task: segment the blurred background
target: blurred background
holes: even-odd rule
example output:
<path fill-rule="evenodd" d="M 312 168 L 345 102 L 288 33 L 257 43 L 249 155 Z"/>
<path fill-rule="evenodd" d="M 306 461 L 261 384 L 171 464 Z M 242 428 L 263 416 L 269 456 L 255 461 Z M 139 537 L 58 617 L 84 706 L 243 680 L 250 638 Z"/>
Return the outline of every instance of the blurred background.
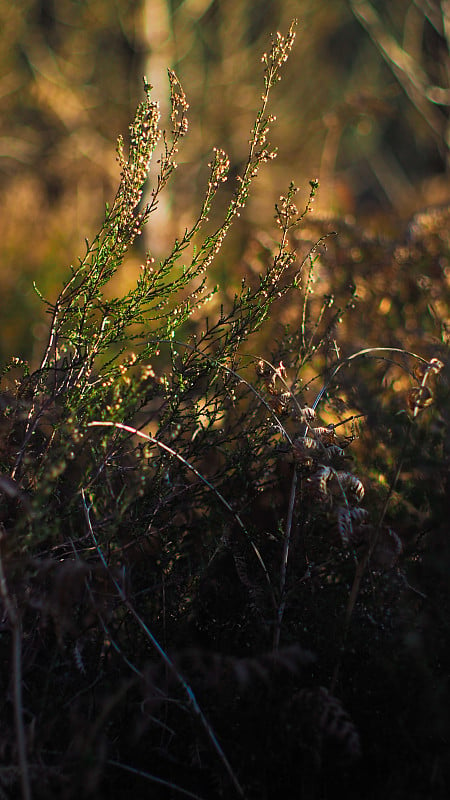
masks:
<path fill-rule="evenodd" d="M 262 169 L 245 216 L 246 229 L 273 230 L 273 205 L 292 179 L 307 198 L 309 178 L 321 180 L 314 217 L 353 221 L 377 234 L 401 238 L 412 215 L 420 209 L 449 201 L 450 0 L 267 0 L 10 0 L 0 3 L 0 359 L 16 355 L 36 360 L 41 352 L 48 325 L 45 308 L 32 288 L 34 280 L 44 296 L 54 301 L 71 264 L 84 254 L 84 238 L 93 239 L 101 224 L 105 203 L 113 200 L 119 179 L 115 150 L 117 135 L 126 133 L 138 102 L 143 98 L 142 77 L 146 75 L 160 104 L 165 125 L 169 98 L 166 67 L 175 68 L 190 102 L 190 129 L 178 156 L 179 169 L 149 227 L 144 245 L 157 256 L 166 252 L 173 237 L 197 216 L 207 175 L 212 146 L 223 147 L 230 156 L 232 178 L 241 170 L 262 88 L 261 54 L 270 47 L 270 33 L 287 32 L 292 18 L 298 18 L 297 39 L 283 78 L 274 91 L 270 111 L 278 116 L 270 140 L 280 151 L 277 159 Z M 231 180 L 216 208 L 219 216 L 233 187 Z M 221 270 L 232 281 L 232 264 L 239 260 L 235 253 Z M 138 264 L 142 252 L 129 255 Z"/>

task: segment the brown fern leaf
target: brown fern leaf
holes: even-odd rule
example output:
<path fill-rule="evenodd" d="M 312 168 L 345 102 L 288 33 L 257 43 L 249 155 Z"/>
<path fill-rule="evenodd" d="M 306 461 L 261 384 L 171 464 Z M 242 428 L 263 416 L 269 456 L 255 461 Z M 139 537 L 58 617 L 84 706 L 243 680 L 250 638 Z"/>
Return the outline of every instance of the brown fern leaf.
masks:
<path fill-rule="evenodd" d="M 359 539 L 359 528 L 367 519 L 369 515 L 366 509 L 344 505 L 340 505 L 337 510 L 337 524 L 338 530 L 342 543 L 345 547 L 354 546 L 358 543 Z M 358 530 L 354 530 L 356 526 Z"/>
<path fill-rule="evenodd" d="M 314 409 L 306 406 L 306 407 L 301 408 L 300 411 L 299 417 L 301 421 L 308 424 L 312 422 L 316 415 L 316 413 Z"/>
<path fill-rule="evenodd" d="M 267 398 L 267 402 L 271 409 L 278 415 L 283 414 L 288 411 L 291 397 L 290 393 L 287 392 L 277 393 L 273 389 L 269 394 Z"/>
<path fill-rule="evenodd" d="M 343 471 L 336 471 L 336 476 L 340 489 L 346 493 L 350 492 L 356 499 L 358 503 L 363 499 L 365 491 L 362 482 L 353 474 Z"/>
<path fill-rule="evenodd" d="M 234 541 L 232 548 L 232 554 L 237 574 L 242 584 L 246 589 L 249 595 L 253 609 L 257 612 L 260 610 L 263 605 L 265 598 L 265 593 L 263 588 L 261 585 L 250 579 L 248 573 L 247 562 L 243 553 L 239 551 Z"/>
<path fill-rule="evenodd" d="M 320 457 L 321 462 L 328 465 L 343 455 L 343 448 L 337 445 L 328 445 L 325 449 L 321 448 L 321 452 Z"/>
<path fill-rule="evenodd" d="M 307 465 L 313 465 L 313 458 L 317 459 L 317 455 L 320 445 L 316 440 L 308 436 L 300 437 L 294 440 L 293 445 L 293 452 L 295 460 L 298 464 Z"/>
<path fill-rule="evenodd" d="M 303 689 L 292 698 L 292 705 L 298 715 L 301 726 L 301 745 L 313 751 L 316 760 L 319 765 L 326 756 L 334 756 L 340 761 L 352 761 L 359 757 L 361 752 L 359 735 L 355 725 L 339 699 L 334 696 L 324 687 L 319 687 L 315 689 Z"/>
<path fill-rule="evenodd" d="M 317 440 L 326 446 L 335 444 L 337 442 L 337 438 L 334 429 L 329 427 L 318 426 L 310 429 L 310 434 Z"/>
<path fill-rule="evenodd" d="M 283 674 L 298 675 L 302 667 L 307 666 L 315 661 L 314 654 L 297 644 L 256 657 L 242 658 L 213 653 L 197 648 L 187 649 L 173 655 L 172 659 L 178 670 L 198 692 L 205 691 L 220 691 L 221 699 L 228 702 L 236 695 L 236 688 L 240 693 L 253 687 L 255 683 L 269 685 L 275 677 Z M 146 710 L 154 710 L 164 702 L 177 685 L 172 676 L 168 675 L 164 665 L 148 665 L 144 673 L 144 688 Z"/>
<path fill-rule="evenodd" d="M 325 501 L 329 499 L 328 482 L 331 478 L 333 474 L 333 470 L 327 466 L 321 465 L 317 471 L 309 478 L 309 482 L 314 494 L 318 495 L 318 498 Z"/>
<path fill-rule="evenodd" d="M 292 674 L 298 674 L 300 668 L 313 662 L 315 658 L 311 651 L 306 650 L 298 645 L 294 645 L 277 651 L 271 651 L 258 657 L 240 658 L 202 651 L 197 649 L 187 650 L 177 656 L 176 661 L 177 665 L 191 678 L 193 670 L 197 677 L 201 677 L 203 683 L 209 686 L 222 686 L 226 678 L 242 690 L 255 681 L 259 681 L 268 684 L 276 671 Z"/>

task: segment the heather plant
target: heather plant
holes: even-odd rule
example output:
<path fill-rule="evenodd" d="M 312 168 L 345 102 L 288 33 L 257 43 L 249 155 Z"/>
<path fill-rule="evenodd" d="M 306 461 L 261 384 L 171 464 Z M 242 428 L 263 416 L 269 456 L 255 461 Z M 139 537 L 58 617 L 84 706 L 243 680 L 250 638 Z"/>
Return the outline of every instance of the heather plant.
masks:
<path fill-rule="evenodd" d="M 204 200 L 195 222 L 176 240 L 169 255 L 158 262 L 148 252 L 136 282 L 123 296 L 113 296 L 113 280 L 153 212 L 176 166 L 177 149 L 188 129 L 188 102 L 176 74 L 170 70 L 171 132 L 161 131 L 158 105 L 145 81 L 145 96 L 131 125 L 128 153 L 119 139 L 120 186 L 97 237 L 87 247 L 54 302 L 43 298 L 50 316 L 48 341 L 37 369 L 13 358 L 1 372 L 0 587 L 6 636 L 1 642 L 4 685 L 10 687 L 4 699 L 0 793 L 21 792 L 23 797 L 114 796 L 148 787 L 157 797 L 274 797 L 299 785 L 308 797 L 319 797 L 321 784 L 335 779 L 362 792 L 358 774 L 366 728 L 374 738 L 381 733 L 357 710 L 362 684 L 357 659 L 372 658 L 372 670 L 384 675 L 393 643 L 410 612 L 399 619 L 394 612 L 410 593 L 422 601 L 425 594 L 410 584 L 402 537 L 389 520 L 390 505 L 422 415 L 431 403 L 443 362 L 434 354 L 426 358 L 397 344 L 358 347 L 342 356 L 338 332 L 358 304 L 356 286 L 347 287 L 338 302 L 318 281 L 330 235 L 326 232 L 299 258 L 295 246 L 296 232 L 310 214 L 319 184 L 312 179 L 304 210 L 299 212 L 293 183 L 274 207 L 278 241 L 258 254 L 259 272 L 244 277 L 233 299 L 207 284 L 213 263 L 223 257 L 227 234 L 242 212 L 259 169 L 276 155 L 267 138 L 274 118 L 268 111 L 269 96 L 294 43 L 295 25 L 284 36 L 278 33 L 263 58 L 264 85 L 246 162 L 220 225 L 210 232 L 207 218 L 231 167 L 225 151 L 214 148 Z M 366 361 L 387 364 L 405 379 L 401 442 L 392 452 L 389 485 L 373 490 L 365 467 L 352 455 L 368 411 L 347 384 Z M 143 189 L 153 155 L 158 154 L 159 172 L 146 204 Z M 410 558 L 420 559 L 419 532 L 409 540 Z M 292 306 L 295 312 L 280 328 L 272 320 Z M 267 326 L 271 332 L 270 352 L 259 351 Z"/>

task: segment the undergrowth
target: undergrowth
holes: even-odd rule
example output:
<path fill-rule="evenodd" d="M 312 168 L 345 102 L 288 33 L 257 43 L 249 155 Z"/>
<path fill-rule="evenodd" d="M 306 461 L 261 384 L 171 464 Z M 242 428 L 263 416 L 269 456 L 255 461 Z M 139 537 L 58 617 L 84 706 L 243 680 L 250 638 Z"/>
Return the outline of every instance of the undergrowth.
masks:
<path fill-rule="evenodd" d="M 159 111 L 148 84 L 131 126 L 128 155 L 119 139 L 120 186 L 100 231 L 70 274 L 56 301 L 43 300 L 50 315 L 48 342 L 36 369 L 14 357 L 3 369 L 1 394 L 0 583 L 3 609 L 0 797 L 116 797 L 125 792 L 158 797 L 329 797 L 338 784 L 352 796 L 420 797 L 445 790 L 449 725 L 440 708 L 448 696 L 444 649 L 438 645 L 449 624 L 435 609 L 448 607 L 448 593 L 428 586 L 449 553 L 430 508 L 402 496 L 402 483 L 418 441 L 434 433 L 425 418 L 432 404 L 442 363 L 443 343 L 424 356 L 396 342 L 351 345 L 350 337 L 339 337 L 358 312 L 358 287 L 348 281 L 338 299 L 321 279 L 331 232 L 325 232 L 298 257 L 299 228 L 306 223 L 319 184 L 313 179 L 304 210 L 299 212 L 293 183 L 275 206 L 278 242 L 258 255 L 259 272 L 243 276 L 240 289 L 231 300 L 206 283 L 229 230 L 242 211 L 260 168 L 275 156 L 267 137 L 275 118 L 267 111 L 269 96 L 294 42 L 294 25 L 285 37 L 278 33 L 264 59 L 264 88 L 250 141 L 247 161 L 219 227 L 209 231 L 208 217 L 231 165 L 224 151 L 214 148 L 206 194 L 195 222 L 176 240 L 170 254 L 158 263 L 147 253 L 136 284 L 123 296 L 114 298 L 109 285 L 155 209 L 175 166 L 179 143 L 188 130 L 188 103 L 176 75 L 169 70 L 172 107 L 170 133 L 161 131 Z M 143 189 L 154 152 L 159 154 L 159 173 L 148 203 L 143 203 Z M 435 424 L 436 447 L 444 447 L 445 426 Z M 388 444 L 377 442 L 377 430 L 395 432 Z M 396 761 L 415 760 L 400 776 Z M 270 353 L 257 350 L 262 342 L 271 341 Z M 447 489 L 441 473 L 440 503 Z M 276 327 L 288 308 L 288 322 Z"/>

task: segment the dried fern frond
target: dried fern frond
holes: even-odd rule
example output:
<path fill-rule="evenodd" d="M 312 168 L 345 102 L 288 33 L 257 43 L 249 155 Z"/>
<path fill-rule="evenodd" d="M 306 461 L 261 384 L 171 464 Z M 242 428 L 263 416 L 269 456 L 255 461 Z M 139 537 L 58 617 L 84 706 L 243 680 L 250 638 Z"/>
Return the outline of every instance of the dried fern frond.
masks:
<path fill-rule="evenodd" d="M 333 427 L 327 427 L 320 426 L 309 429 L 310 435 L 320 442 L 326 446 L 336 444 L 337 438 Z"/>
<path fill-rule="evenodd" d="M 331 467 L 323 465 L 307 480 L 310 486 L 313 494 L 317 495 L 319 499 L 326 501 L 330 499 L 328 487 L 328 482 L 334 473 Z"/>
<path fill-rule="evenodd" d="M 175 653 L 172 657 L 177 669 L 188 677 L 191 684 L 200 695 L 202 691 L 219 691 L 221 702 L 230 703 L 236 696 L 236 692 L 251 691 L 256 684 L 268 685 L 273 681 L 277 681 L 281 675 L 298 675 L 303 668 L 315 662 L 316 658 L 312 652 L 298 645 L 292 645 L 275 651 L 271 651 L 255 657 L 241 658 L 203 650 L 198 648 L 191 648 Z M 161 665 L 150 664 L 143 671 L 143 690 L 147 707 L 154 710 L 164 703 L 176 688 L 176 684 Z"/>
<path fill-rule="evenodd" d="M 296 460 L 299 464 L 303 464 L 306 462 L 312 463 L 312 459 L 318 456 L 320 445 L 318 441 L 310 436 L 303 436 L 305 437 L 300 437 L 294 440 L 293 445 L 293 453 Z"/>
<path fill-rule="evenodd" d="M 315 689 L 301 689 L 291 700 L 291 713 L 297 717 L 300 735 L 299 746 L 310 749 L 318 767 L 325 760 L 332 755 L 340 761 L 353 761 L 361 755 L 360 737 L 356 726 L 338 698 L 333 695 L 324 687 L 319 687 Z"/>
<path fill-rule="evenodd" d="M 363 499 L 365 492 L 364 487 L 359 478 L 352 474 L 344 471 L 336 471 L 335 477 L 341 491 L 345 493 L 349 492 L 353 495 L 357 502 L 359 502 Z"/>
<path fill-rule="evenodd" d="M 250 686 L 256 680 L 267 684 L 273 679 L 274 673 L 280 671 L 294 675 L 298 674 L 301 668 L 309 665 L 315 661 L 314 654 L 298 645 L 292 645 L 278 650 L 269 652 L 256 657 L 240 658 L 211 653 L 196 649 L 186 650 L 176 656 L 175 661 L 178 667 L 192 679 L 192 673 L 198 676 L 206 685 L 219 687 L 223 685 L 225 678 L 235 684 L 238 689 L 242 690 Z"/>
<path fill-rule="evenodd" d="M 308 420 L 313 419 L 309 412 L 313 409 L 305 408 L 300 412 L 306 412 L 304 421 L 307 426 L 305 434 L 295 439 L 293 445 L 294 457 L 301 463 L 309 460 L 313 457 L 316 461 L 325 465 L 330 464 L 336 459 L 343 455 L 343 448 L 340 441 L 336 435 L 334 426 L 323 426 L 311 427 Z"/>
<path fill-rule="evenodd" d="M 337 525 L 342 544 L 346 547 L 355 546 L 355 526 L 359 526 L 367 521 L 370 513 L 365 509 L 346 505 L 342 505 L 337 508 Z"/>
<path fill-rule="evenodd" d="M 374 570 L 378 570 L 385 571 L 391 569 L 396 565 L 403 551 L 403 542 L 397 533 L 390 526 L 384 526 L 379 533 L 375 547 L 372 552 L 370 558 L 370 567 Z"/>
<path fill-rule="evenodd" d="M 313 421 L 316 415 L 316 410 L 310 407 L 306 406 L 300 409 L 299 416 L 302 422 L 309 424 Z"/>
<path fill-rule="evenodd" d="M 331 463 L 344 455 L 344 449 L 338 445 L 328 445 L 325 450 L 322 450 L 321 455 L 321 460 L 327 464 Z"/>

